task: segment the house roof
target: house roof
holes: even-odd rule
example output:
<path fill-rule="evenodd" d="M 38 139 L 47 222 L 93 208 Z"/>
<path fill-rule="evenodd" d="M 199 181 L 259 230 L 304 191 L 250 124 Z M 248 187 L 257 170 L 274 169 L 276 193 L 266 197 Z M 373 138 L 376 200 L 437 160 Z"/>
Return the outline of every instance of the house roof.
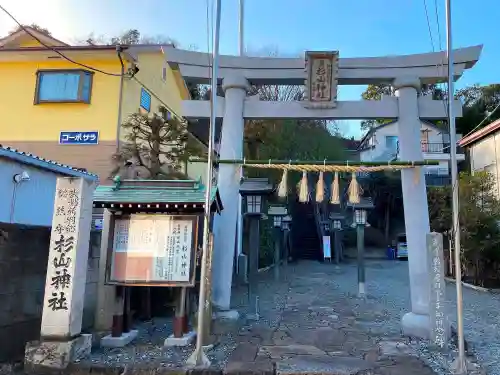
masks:
<path fill-rule="evenodd" d="M 39 31 L 29 26 L 25 26 L 24 28 L 12 33 L 5 37 L 0 39 L 0 52 L 15 52 L 19 51 L 28 52 L 37 52 L 50 50 L 46 46 L 54 50 L 62 52 L 95 51 L 112 51 L 116 50 L 116 45 L 70 45 L 52 36 Z M 173 47 L 171 44 L 160 45 L 152 44 L 138 44 L 134 45 L 121 45 L 128 52 L 124 54 L 133 61 L 137 59 L 137 54 L 141 52 L 162 52 L 166 46 Z M 20 47 L 19 41 L 26 37 L 43 42 L 40 46 Z"/>
<path fill-rule="evenodd" d="M 55 161 L 36 156 L 30 153 L 26 153 L 7 146 L 0 145 L 0 157 L 6 158 L 24 164 L 29 165 L 67 176 L 76 177 L 80 177 L 93 180 L 97 180 L 98 179 L 97 175 L 88 172 L 82 169 L 59 163 Z"/>
<path fill-rule="evenodd" d="M 205 186 L 198 180 L 124 180 L 120 181 L 115 181 L 115 186 L 98 186 L 94 194 L 94 203 L 109 204 L 118 204 L 122 203 L 133 204 L 203 204 L 205 201 Z M 222 204 L 218 190 L 216 187 L 211 190 L 211 201 L 222 209 Z"/>
<path fill-rule="evenodd" d="M 500 118 L 486 126 L 464 137 L 458 141 L 459 146 L 465 147 L 477 142 L 486 137 L 496 132 L 500 129 Z"/>
<path fill-rule="evenodd" d="M 3 48 L 9 45 L 14 43 L 21 38 L 28 36 L 36 40 L 37 38 L 43 42 L 52 46 L 69 46 L 68 44 L 57 39 L 52 36 L 38 30 L 30 26 L 25 26 L 22 28 L 20 28 L 16 31 L 0 39 L 0 48 Z"/>
<path fill-rule="evenodd" d="M 396 119 L 383 124 L 381 124 L 372 128 L 365 134 L 361 140 L 358 145 L 357 150 L 361 149 L 364 143 L 369 137 L 372 134 L 378 130 L 386 126 L 394 124 L 398 122 L 398 119 Z M 420 120 L 421 122 L 422 123 L 437 130 L 441 131 L 443 129 L 441 129 L 434 124 L 428 121 L 424 120 Z"/>

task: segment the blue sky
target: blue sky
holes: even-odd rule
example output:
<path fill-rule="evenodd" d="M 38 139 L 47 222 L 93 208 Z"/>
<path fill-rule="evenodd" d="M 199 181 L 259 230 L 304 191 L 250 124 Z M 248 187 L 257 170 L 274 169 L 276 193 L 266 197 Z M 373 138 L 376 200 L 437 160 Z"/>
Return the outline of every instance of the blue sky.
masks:
<path fill-rule="evenodd" d="M 435 49 L 439 49 L 439 41 L 435 7 L 437 1 L 441 36 L 441 47 L 445 47 L 445 26 L 444 0 L 365 0 L 245 0 L 245 44 L 248 51 L 255 52 L 273 49 L 284 55 L 302 55 L 305 50 L 340 50 L 340 57 L 360 57 L 431 52 L 432 48 L 424 8 L 426 2 L 431 23 Z M 207 50 L 207 0 L 144 0 L 140 1 L 124 0 L 0 0 L 1 4 L 10 11 L 23 23 L 35 22 L 50 29 L 55 37 L 72 42 L 93 32 L 97 35 L 114 35 L 130 28 L 137 28 L 146 36 L 166 35 L 176 40 L 183 46 L 195 45 L 200 50 Z M 496 28 L 500 11 L 500 0 L 452 0 L 454 48 L 480 44 L 484 44 L 483 54 L 478 64 L 459 81 L 458 88 L 475 83 L 483 84 L 500 83 L 500 39 Z M 222 0 L 222 22 L 220 51 L 224 54 L 236 54 L 238 50 L 238 0 Z M 364 87 L 344 87 L 340 91 L 340 100 L 358 99 Z M 359 136 L 358 124 L 353 122 L 343 122 L 340 129 L 347 135 Z M 2 14 L 0 18 L 0 34 L 4 34 L 15 25 Z"/>

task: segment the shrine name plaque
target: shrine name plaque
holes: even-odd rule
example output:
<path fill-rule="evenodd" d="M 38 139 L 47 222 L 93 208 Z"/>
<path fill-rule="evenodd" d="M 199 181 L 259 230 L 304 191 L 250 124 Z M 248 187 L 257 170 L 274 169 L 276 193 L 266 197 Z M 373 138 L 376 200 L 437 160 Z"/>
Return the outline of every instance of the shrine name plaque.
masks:
<path fill-rule="evenodd" d="M 338 69 L 339 59 L 339 55 L 338 51 L 326 51 L 320 52 L 310 51 L 306 51 L 305 58 L 305 68 L 306 74 L 304 98 L 303 105 L 307 108 L 327 109 L 336 107 L 337 103 Z"/>
<path fill-rule="evenodd" d="M 115 219 L 110 244 L 111 250 L 108 254 L 107 283 L 118 285 L 171 286 L 194 286 L 195 264 L 195 250 L 197 246 L 198 216 L 190 215 L 137 214 Z"/>

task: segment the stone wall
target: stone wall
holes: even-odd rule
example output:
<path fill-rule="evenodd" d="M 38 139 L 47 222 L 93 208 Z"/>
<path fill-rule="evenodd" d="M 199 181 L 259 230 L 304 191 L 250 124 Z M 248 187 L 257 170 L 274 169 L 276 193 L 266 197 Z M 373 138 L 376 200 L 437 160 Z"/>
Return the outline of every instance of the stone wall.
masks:
<path fill-rule="evenodd" d="M 49 250 L 50 228 L 42 227 L 32 227 L 4 224 L 0 223 L 0 362 L 11 361 L 23 358 L 26 341 L 35 340 L 39 338 L 46 272 Z M 83 330 L 90 330 L 93 323 L 96 300 L 100 233 L 92 233 L 89 257 L 83 325 Z"/>

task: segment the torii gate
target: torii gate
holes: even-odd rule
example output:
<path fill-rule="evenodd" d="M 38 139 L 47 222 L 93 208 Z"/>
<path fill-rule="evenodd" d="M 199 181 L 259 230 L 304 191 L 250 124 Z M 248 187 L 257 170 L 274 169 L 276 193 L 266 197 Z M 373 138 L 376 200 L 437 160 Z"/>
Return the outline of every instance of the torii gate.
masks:
<path fill-rule="evenodd" d="M 301 58 L 266 58 L 235 56 L 220 56 L 219 78 L 226 96 L 217 100 L 216 116 L 223 119 L 220 152 L 221 159 L 243 159 L 243 145 L 244 119 L 374 119 L 378 118 L 397 119 L 399 123 L 400 156 L 402 160 L 422 161 L 423 157 L 420 145 L 420 119 L 443 119 L 447 117 L 442 101 L 433 99 L 429 96 L 418 96 L 421 85 L 447 81 L 446 54 L 442 52 L 396 56 L 361 58 L 338 58 L 338 52 L 307 52 L 305 60 Z M 429 282 L 426 248 L 426 235 L 430 230 L 424 173 L 419 167 L 420 179 L 415 179 L 412 170 L 402 170 L 402 186 L 407 240 L 409 252 L 409 270 L 411 293 L 411 311 L 402 317 L 403 333 L 425 338 L 429 336 Z M 218 187 L 226 209 L 216 218 L 214 229 L 213 294 L 215 306 L 223 310 L 229 310 L 230 302 L 237 216 L 239 175 L 238 166 L 225 164 L 219 166 Z M 172 68 L 178 69 L 185 80 L 192 83 L 208 84 L 211 78 L 209 65 L 211 58 L 208 54 L 165 47 L 166 57 Z M 251 84 L 294 85 L 306 85 L 306 94 L 310 94 L 306 101 L 261 101 L 256 97 L 246 97 Z M 337 85 L 358 85 L 379 83 L 392 85 L 396 91 L 396 97 L 384 97 L 378 101 L 336 101 Z M 453 50 L 454 76 L 458 79 L 466 69 L 472 68 L 478 60 L 482 49 L 480 45 Z M 182 115 L 187 118 L 205 119 L 210 117 L 210 101 L 185 100 L 182 104 Z M 318 71 L 319 66 L 326 64 L 326 86 Z M 458 100 L 454 106 L 456 116 L 462 116 L 461 104 Z M 318 77 L 323 86 L 318 88 Z"/>

